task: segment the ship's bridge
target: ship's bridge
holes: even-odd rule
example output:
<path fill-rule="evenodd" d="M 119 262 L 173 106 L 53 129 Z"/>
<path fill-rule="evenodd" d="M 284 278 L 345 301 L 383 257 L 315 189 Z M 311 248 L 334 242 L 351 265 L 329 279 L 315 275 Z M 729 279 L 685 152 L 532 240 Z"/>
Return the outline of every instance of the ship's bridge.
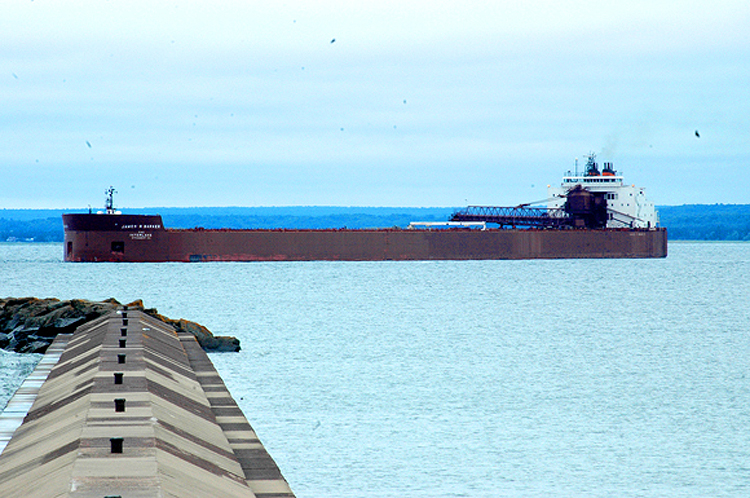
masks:
<path fill-rule="evenodd" d="M 601 170 L 595 160 L 595 154 L 591 153 L 587 157 L 587 162 L 583 172 L 579 172 L 576 159 L 576 172 L 567 171 L 563 178 L 560 187 L 548 186 L 548 209 L 560 209 L 564 207 L 569 192 L 580 186 L 593 193 L 599 193 L 605 195 L 607 214 L 607 228 L 653 228 L 658 226 L 658 216 L 654 203 L 646 199 L 644 188 L 625 184 L 623 176 L 617 173 L 611 162 L 605 162 Z"/>
<path fill-rule="evenodd" d="M 586 186 L 619 186 L 623 185 L 624 179 L 622 176 L 610 176 L 606 175 L 594 176 L 572 175 L 563 176 L 563 185 L 572 187 L 578 184 Z"/>

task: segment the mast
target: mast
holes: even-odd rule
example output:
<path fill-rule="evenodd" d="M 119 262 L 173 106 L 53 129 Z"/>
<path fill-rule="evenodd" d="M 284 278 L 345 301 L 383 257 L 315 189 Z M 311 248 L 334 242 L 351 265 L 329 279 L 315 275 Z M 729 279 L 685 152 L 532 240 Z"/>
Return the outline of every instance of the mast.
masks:
<path fill-rule="evenodd" d="M 106 214 L 115 214 L 114 203 L 113 199 L 114 193 L 117 193 L 116 189 L 111 185 L 105 192 L 106 198 L 105 202 Z"/>
<path fill-rule="evenodd" d="M 600 174 L 596 161 L 596 153 L 591 152 L 587 155 L 587 159 L 585 176 L 599 176 Z"/>

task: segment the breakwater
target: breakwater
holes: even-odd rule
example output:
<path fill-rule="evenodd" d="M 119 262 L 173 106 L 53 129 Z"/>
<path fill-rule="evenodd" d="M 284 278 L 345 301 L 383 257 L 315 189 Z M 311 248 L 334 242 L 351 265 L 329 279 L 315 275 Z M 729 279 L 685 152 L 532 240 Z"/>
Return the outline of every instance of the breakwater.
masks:
<path fill-rule="evenodd" d="M 71 333 L 79 326 L 89 321 L 94 320 L 112 311 L 121 309 L 123 305 L 113 298 L 102 301 L 91 301 L 82 299 L 62 300 L 51 298 L 42 299 L 33 297 L 11 298 L 0 299 L 0 349 L 22 353 L 44 353 L 58 334 Z M 183 319 L 172 319 L 159 314 L 155 308 L 146 308 L 140 299 L 124 306 L 128 309 L 141 311 L 172 326 L 178 331 L 192 334 L 204 350 L 215 352 L 235 352 L 240 350 L 240 342 L 237 338 L 226 336 L 215 336 L 205 327 L 197 323 Z"/>
<path fill-rule="evenodd" d="M 29 386 L 20 392 L 21 402 L 11 399 L 9 416 L 0 421 L 0 428 L 23 418 L 0 456 L 0 497 L 41 496 L 179 496 L 288 498 L 294 496 L 278 467 L 265 449 L 194 336 L 186 332 L 178 332 L 170 325 L 140 310 L 117 309 L 80 326 L 72 333 L 58 334 L 47 355 L 57 360 L 39 362 L 48 372 L 45 379 L 38 377 L 39 386 Z M 17 411 L 25 406 L 29 410 L 24 414 Z"/>

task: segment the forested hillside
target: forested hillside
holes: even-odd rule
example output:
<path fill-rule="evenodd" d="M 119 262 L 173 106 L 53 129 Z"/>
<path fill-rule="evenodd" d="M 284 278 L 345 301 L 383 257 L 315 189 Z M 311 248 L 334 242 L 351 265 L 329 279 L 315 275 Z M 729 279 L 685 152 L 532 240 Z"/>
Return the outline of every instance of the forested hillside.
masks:
<path fill-rule="evenodd" d="M 416 208 L 303 206 L 299 207 L 217 208 L 149 208 L 134 210 L 123 209 L 124 213 L 162 214 L 165 226 L 172 228 L 328 228 L 356 228 L 405 227 L 412 221 L 445 221 L 454 212 L 455 208 Z M 705 205 L 658 206 L 662 226 L 667 227 L 670 240 L 750 240 L 750 204 L 736 205 Z M 62 210 L 0 210 L 0 241 L 62 242 L 63 238 Z"/>
<path fill-rule="evenodd" d="M 668 229 L 670 240 L 750 240 L 750 204 L 737 205 L 717 204 L 710 205 L 659 206 L 660 224 Z"/>

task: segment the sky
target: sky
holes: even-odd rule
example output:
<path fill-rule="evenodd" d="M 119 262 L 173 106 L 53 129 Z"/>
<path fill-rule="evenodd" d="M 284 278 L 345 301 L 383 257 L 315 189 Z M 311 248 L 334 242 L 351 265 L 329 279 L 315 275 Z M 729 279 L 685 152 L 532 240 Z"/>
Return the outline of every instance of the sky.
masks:
<path fill-rule="evenodd" d="M 612 161 L 628 182 L 644 187 L 656 205 L 750 203 L 750 3 L 739 1 L 419 1 L 135 1 L 2 1 L 0 24 L 0 208 L 78 208 L 103 206 L 105 189 L 115 186 L 117 207 L 177 206 L 417 206 L 512 205 L 546 199 L 547 185 L 560 183 L 563 174 L 592 151 L 600 162 Z"/>

